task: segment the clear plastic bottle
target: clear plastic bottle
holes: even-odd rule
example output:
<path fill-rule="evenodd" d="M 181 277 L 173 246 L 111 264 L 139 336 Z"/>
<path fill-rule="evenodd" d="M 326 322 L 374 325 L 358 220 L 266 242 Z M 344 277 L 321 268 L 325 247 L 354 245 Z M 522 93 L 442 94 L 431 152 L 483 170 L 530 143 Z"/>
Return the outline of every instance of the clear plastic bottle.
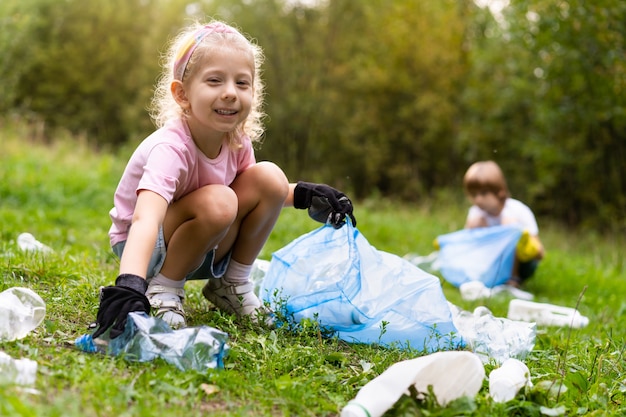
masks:
<path fill-rule="evenodd" d="M 26 358 L 19 359 L 15 359 L 3 352 L 0 352 L 0 385 L 16 384 L 19 385 L 34 385 L 36 377 L 37 367 L 37 362 Z"/>
<path fill-rule="evenodd" d="M 535 345 L 536 337 L 536 324 L 492 316 L 492 312 L 485 306 L 477 306 L 473 312 L 466 311 L 453 304 L 449 303 L 455 327 L 466 342 L 468 347 L 481 358 L 484 364 L 494 360 L 499 364 L 512 357 L 520 359 L 525 358 Z"/>
<path fill-rule="evenodd" d="M 184 371 L 192 369 L 202 371 L 224 367 L 223 361 L 229 350 L 227 334 L 217 329 L 207 326 L 189 327 L 173 330 L 161 318 L 149 316 L 145 313 L 130 312 L 123 334 L 111 340 L 108 331 L 95 339 L 89 334 L 82 335 L 75 340 L 75 346 L 82 351 L 90 353 L 101 353 L 114 356 L 123 355 L 127 360 L 142 362 L 150 361 L 158 357 Z"/>
<path fill-rule="evenodd" d="M 33 291 L 27 288 L 19 287 L 12 287 L 0 293 L 0 341 L 10 341 L 24 338 L 29 333 L 41 324 L 45 316 L 46 308 L 45 303 L 41 297 Z"/>

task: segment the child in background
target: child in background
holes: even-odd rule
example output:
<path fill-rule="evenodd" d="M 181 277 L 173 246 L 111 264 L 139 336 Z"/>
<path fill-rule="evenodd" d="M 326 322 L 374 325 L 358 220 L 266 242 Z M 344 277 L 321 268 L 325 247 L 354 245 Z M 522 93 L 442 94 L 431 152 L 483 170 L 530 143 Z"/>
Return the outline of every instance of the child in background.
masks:
<path fill-rule="evenodd" d="M 539 230 L 534 214 L 528 206 L 518 200 L 511 198 L 505 178 L 499 166 L 493 161 L 479 161 L 470 166 L 464 177 L 463 184 L 465 192 L 472 203 L 467 216 L 465 228 L 486 227 L 500 225 L 516 225 L 522 229 L 523 233 L 517 246 L 515 262 L 511 278 L 507 284 L 518 288 L 523 281 L 531 277 L 534 273 L 544 255 L 544 249 L 539 237 Z"/>
<path fill-rule="evenodd" d="M 351 202 L 343 193 L 327 185 L 302 182 L 290 184 L 281 169 L 272 162 L 256 162 L 252 144 L 263 134 L 262 118 L 263 84 L 259 74 L 263 51 L 231 26 L 215 21 L 207 25 L 196 24 L 189 27 L 175 39 L 169 51 L 167 62 L 153 99 L 152 116 L 159 128 L 141 143 L 131 157 L 115 192 L 109 236 L 113 251 L 120 257 L 119 275 L 114 286 L 102 288 L 95 338 L 110 328 L 112 339 L 122 333 L 128 312 L 156 310 L 157 315 L 174 328 L 184 327 L 186 323 L 183 307 L 185 280 L 209 279 L 201 293 L 215 306 L 228 313 L 258 321 L 260 313 L 266 313 L 249 279 L 253 263 L 267 240 L 283 207 L 307 208 L 311 218 L 340 228 L 348 216 L 356 226 Z"/>

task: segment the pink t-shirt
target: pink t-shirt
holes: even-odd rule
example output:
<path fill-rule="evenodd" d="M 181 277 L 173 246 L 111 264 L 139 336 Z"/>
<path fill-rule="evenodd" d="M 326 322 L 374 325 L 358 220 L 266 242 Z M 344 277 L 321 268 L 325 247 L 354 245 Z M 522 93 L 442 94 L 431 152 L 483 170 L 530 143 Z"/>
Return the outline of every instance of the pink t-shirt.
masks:
<path fill-rule="evenodd" d="M 139 190 L 150 190 L 160 195 L 169 203 L 176 201 L 191 192 L 206 185 L 213 184 L 231 185 L 235 177 L 256 162 L 250 138 L 244 137 L 243 148 L 234 151 L 225 141 L 216 159 L 209 159 L 197 148 L 191 136 L 186 122 L 180 119 L 171 121 L 148 137 L 140 144 L 131 157 L 119 183 L 114 196 L 114 206 L 109 213 L 112 220 L 112 225 L 109 231 L 110 242 L 112 246 L 126 239 L 131 222 Z"/>

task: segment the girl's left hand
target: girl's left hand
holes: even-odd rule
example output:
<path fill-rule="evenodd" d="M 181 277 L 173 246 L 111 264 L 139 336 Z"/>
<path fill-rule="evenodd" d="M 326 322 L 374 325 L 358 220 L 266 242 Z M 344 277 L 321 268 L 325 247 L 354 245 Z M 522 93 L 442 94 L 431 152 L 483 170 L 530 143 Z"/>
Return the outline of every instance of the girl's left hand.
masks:
<path fill-rule="evenodd" d="M 353 205 L 349 198 L 343 193 L 325 184 L 319 184 L 303 182 L 298 182 L 294 190 L 294 207 L 298 209 L 308 209 L 309 216 L 318 222 L 331 224 L 334 228 L 340 228 L 346 223 L 346 217 L 349 217 L 353 226 L 356 226 L 357 222 L 353 214 Z"/>

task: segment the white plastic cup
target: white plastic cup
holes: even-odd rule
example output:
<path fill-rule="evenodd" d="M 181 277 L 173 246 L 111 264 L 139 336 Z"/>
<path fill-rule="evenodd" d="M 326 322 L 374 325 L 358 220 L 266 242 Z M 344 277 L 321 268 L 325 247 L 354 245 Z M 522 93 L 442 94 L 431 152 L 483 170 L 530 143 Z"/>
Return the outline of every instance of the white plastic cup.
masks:
<path fill-rule="evenodd" d="M 530 372 L 527 366 L 522 362 L 513 358 L 509 358 L 498 368 L 494 369 L 489 375 L 489 394 L 495 401 L 501 403 L 509 401 L 513 399 L 521 389 L 527 386 L 533 386 L 530 377 Z"/>
<path fill-rule="evenodd" d="M 341 417 L 381 417 L 407 391 L 410 386 L 414 386 L 420 394 L 428 392 L 428 387 L 432 386 L 433 392 L 438 402 L 443 406 L 456 399 L 464 396 L 473 397 L 479 392 L 485 377 L 485 370 L 479 357 L 472 352 L 464 351 L 444 351 L 395 363 L 360 389 L 355 398 L 348 403 L 342 410 Z"/>
<path fill-rule="evenodd" d="M 27 288 L 19 287 L 12 287 L 0 293 L 0 341 L 9 341 L 21 339 L 25 337 L 33 330 L 41 324 L 45 316 L 46 308 L 45 303 L 41 297 L 33 291 Z"/>

